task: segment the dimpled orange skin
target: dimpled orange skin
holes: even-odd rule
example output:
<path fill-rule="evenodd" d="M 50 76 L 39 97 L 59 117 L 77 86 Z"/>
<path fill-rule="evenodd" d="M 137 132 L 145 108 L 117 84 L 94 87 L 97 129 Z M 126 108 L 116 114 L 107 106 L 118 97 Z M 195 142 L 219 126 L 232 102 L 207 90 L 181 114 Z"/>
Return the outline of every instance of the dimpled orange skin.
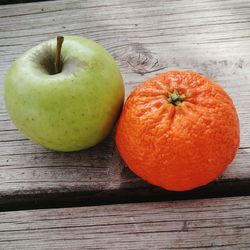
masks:
<path fill-rule="evenodd" d="M 233 159 L 239 146 L 240 137 L 239 126 L 239 122 L 236 110 L 231 99 L 228 95 L 218 84 L 195 72 L 183 71 L 172 71 L 159 75 L 145 82 L 136 88 L 130 95 L 125 104 L 120 118 L 118 123 L 116 135 L 116 143 L 119 151 L 122 157 L 130 169 L 136 174 L 150 183 L 169 190 L 181 191 L 194 189 L 194 188 L 205 185 L 220 176 Z M 180 95 L 184 96 L 184 100 L 176 106 L 169 101 L 169 93 L 172 93 L 176 90 Z"/>

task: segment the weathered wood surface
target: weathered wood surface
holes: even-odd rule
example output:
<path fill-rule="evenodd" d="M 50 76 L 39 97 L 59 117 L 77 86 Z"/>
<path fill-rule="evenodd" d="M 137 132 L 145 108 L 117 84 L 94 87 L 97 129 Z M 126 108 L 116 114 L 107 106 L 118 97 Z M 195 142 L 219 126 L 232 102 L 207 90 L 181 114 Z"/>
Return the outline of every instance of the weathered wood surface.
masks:
<path fill-rule="evenodd" d="M 222 85 L 232 97 L 237 108 L 241 125 L 241 146 L 234 161 L 218 183 L 250 183 L 250 108 L 250 2 L 246 0 L 236 1 L 232 0 L 222 1 L 211 0 L 193 1 L 167 1 L 163 0 L 155 2 L 142 0 L 82 1 L 61 0 L 44 2 L 0 6 L 0 143 L 0 203 L 13 201 L 11 197 L 19 199 L 30 197 L 37 198 L 42 194 L 68 193 L 77 192 L 83 194 L 89 191 L 95 192 L 100 190 L 102 195 L 107 191 L 150 187 L 133 175 L 124 165 L 117 152 L 112 135 L 99 145 L 89 150 L 70 154 L 52 152 L 34 144 L 21 135 L 11 122 L 4 107 L 3 97 L 3 80 L 7 69 L 12 61 L 25 50 L 44 40 L 54 37 L 58 34 L 76 34 L 89 37 L 99 42 L 114 56 L 120 67 L 126 84 L 126 95 L 142 81 L 156 74 L 172 69 L 191 69 L 199 72 L 213 79 Z M 245 191 L 249 192 L 245 185 Z"/>
<path fill-rule="evenodd" d="M 0 213 L 0 248 L 5 250 L 14 249 L 94 249 L 203 249 L 250 249 L 250 197 L 239 197 L 237 198 L 227 198 L 183 201 L 148 203 L 116 205 L 59 209 L 32 210 Z"/>

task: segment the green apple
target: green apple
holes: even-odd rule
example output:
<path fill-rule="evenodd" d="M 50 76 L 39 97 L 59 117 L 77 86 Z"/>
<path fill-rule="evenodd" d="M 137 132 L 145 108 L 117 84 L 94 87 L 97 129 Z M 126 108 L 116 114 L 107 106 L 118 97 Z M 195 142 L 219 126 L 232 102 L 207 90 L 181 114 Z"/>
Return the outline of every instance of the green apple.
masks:
<path fill-rule="evenodd" d="M 54 39 L 44 42 L 29 50 L 17 59 L 11 66 L 7 74 L 5 82 L 5 102 L 9 115 L 16 126 L 21 131 L 29 138 L 35 142 L 47 148 L 59 151 L 75 151 L 91 147 L 98 143 L 108 135 L 117 119 L 124 101 L 124 86 L 121 74 L 117 65 L 112 57 L 104 48 L 93 41 L 79 36 L 65 36 L 63 45 L 63 38 Z"/>

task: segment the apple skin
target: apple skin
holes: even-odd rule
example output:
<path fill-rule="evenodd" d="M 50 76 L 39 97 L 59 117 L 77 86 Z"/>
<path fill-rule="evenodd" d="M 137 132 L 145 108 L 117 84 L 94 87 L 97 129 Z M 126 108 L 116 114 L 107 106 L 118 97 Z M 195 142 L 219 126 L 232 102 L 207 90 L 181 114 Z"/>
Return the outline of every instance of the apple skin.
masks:
<path fill-rule="evenodd" d="M 61 56 L 63 62 L 62 72 L 53 75 L 53 63 L 56 47 L 56 39 L 46 41 L 27 51 L 12 64 L 6 76 L 5 83 L 5 103 L 10 117 L 18 129 L 29 138 L 36 143 L 53 150 L 66 152 L 79 150 L 88 148 L 95 145 L 105 138 L 111 130 L 118 117 L 122 107 L 124 99 L 124 86 L 122 77 L 118 67 L 110 54 L 102 47 L 93 41 L 79 36 L 65 36 L 62 47 Z"/>

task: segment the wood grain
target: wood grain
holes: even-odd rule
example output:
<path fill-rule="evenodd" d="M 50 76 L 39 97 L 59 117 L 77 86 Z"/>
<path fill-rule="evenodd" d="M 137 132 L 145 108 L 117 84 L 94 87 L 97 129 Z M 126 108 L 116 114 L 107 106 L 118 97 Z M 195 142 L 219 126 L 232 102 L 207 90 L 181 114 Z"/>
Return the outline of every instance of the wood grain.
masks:
<path fill-rule="evenodd" d="M 250 84 L 250 4 L 248 0 L 235 1 L 231 0 L 221 1 L 212 0 L 192 1 L 183 0 L 177 1 L 116 0 L 108 1 L 95 0 L 91 1 L 62 0 L 53 1 L 0 6 L 0 150 L 0 203 L 3 204 L 6 200 L 10 201 L 14 197 L 30 196 L 34 199 L 39 199 L 40 195 L 61 193 L 86 192 L 104 192 L 115 190 L 143 188 L 150 187 L 131 173 L 124 165 L 116 149 L 113 137 L 114 131 L 104 142 L 89 150 L 68 154 L 52 152 L 34 144 L 19 133 L 9 119 L 3 101 L 3 83 L 5 74 L 11 62 L 27 49 L 47 39 L 54 37 L 59 34 L 73 34 L 86 36 L 95 40 L 104 46 L 115 58 L 121 69 L 126 85 L 126 95 L 141 82 L 154 75 L 172 69 L 191 69 L 199 72 L 213 79 L 221 84 L 231 96 L 237 108 L 240 119 L 241 131 L 241 147 L 234 161 L 217 183 L 232 183 L 237 185 L 241 182 L 250 183 Z M 249 191 L 244 185 L 245 193 Z"/>
<path fill-rule="evenodd" d="M 237 198 L 226 198 L 171 202 L 166 202 L 131 204 L 59 209 L 51 209 L 10 212 L 0 213 L 0 249 L 8 250 L 13 249 L 25 250 L 32 249 L 140 249 L 250 249 L 250 197 L 239 197 Z"/>

